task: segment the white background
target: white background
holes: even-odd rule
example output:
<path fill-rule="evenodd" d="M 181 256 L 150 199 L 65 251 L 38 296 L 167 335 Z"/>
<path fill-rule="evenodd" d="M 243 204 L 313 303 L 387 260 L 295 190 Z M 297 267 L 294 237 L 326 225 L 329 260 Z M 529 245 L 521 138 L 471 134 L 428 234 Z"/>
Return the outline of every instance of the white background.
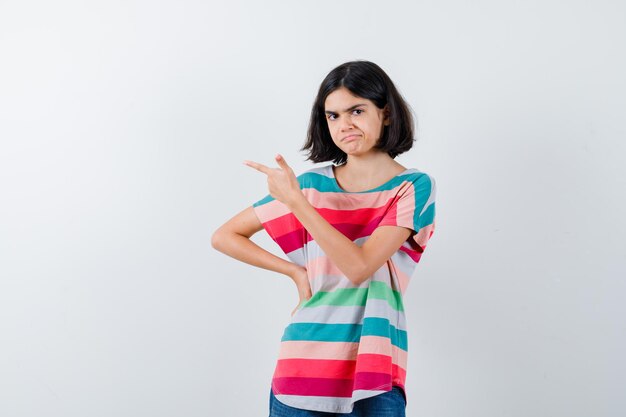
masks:
<path fill-rule="evenodd" d="M 409 323 L 408 416 L 551 417 L 625 416 L 626 412 L 625 237 L 626 4 L 616 1 L 317 1 L 313 2 L 99 1 L 0 1 L 0 415 L 6 417 L 267 416 L 270 381 L 282 332 L 298 299 L 290 279 L 237 261 L 211 248 L 210 234 L 230 217 L 267 194 L 266 176 L 241 163 L 245 158 L 273 166 L 273 156 L 280 151 L 297 174 L 314 166 L 297 150 L 303 145 L 313 99 L 324 76 L 334 67 L 351 59 L 369 59 L 384 68 L 417 114 L 417 145 L 397 161 L 433 175 L 437 182 L 437 227 L 405 297 Z M 279 249 L 263 231 L 252 239 L 277 255 Z"/>

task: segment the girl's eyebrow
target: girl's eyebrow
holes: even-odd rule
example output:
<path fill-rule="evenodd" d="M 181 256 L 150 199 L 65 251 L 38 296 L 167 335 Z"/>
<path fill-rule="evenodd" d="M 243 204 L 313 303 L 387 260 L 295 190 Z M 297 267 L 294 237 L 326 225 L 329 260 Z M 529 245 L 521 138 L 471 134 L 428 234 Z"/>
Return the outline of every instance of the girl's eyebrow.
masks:
<path fill-rule="evenodd" d="M 356 104 L 345 110 L 347 112 L 351 111 L 360 106 L 366 106 L 366 103 L 358 103 L 360 104 Z M 336 112 L 327 110 L 324 112 L 327 114 L 336 114 Z"/>

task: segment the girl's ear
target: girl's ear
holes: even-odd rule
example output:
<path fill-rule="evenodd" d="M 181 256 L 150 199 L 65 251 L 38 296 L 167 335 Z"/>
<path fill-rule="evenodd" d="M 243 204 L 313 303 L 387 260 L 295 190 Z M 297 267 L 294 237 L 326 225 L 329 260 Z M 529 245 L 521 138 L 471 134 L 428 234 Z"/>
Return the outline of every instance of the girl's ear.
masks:
<path fill-rule="evenodd" d="M 383 109 L 384 121 L 383 125 L 384 124 L 386 126 L 390 124 L 390 119 L 389 117 L 390 113 L 389 111 L 388 104 L 386 104 Z"/>

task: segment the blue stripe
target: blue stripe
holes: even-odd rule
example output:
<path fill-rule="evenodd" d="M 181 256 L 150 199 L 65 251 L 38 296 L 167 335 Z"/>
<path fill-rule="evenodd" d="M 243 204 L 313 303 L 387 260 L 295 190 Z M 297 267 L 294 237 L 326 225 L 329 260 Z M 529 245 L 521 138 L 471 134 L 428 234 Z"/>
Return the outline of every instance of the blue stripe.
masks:
<path fill-rule="evenodd" d="M 362 325 L 358 324 L 335 324 L 313 323 L 291 323 L 285 330 L 282 341 L 317 341 L 340 342 L 359 342 Z"/>
<path fill-rule="evenodd" d="M 363 324 L 335 324 L 313 323 L 292 323 L 288 325 L 283 334 L 282 341 L 313 341 L 336 342 L 359 342 L 361 336 L 376 336 L 390 338 L 391 344 L 406 351 L 408 347 L 407 332 L 403 330 L 398 330 L 395 326 L 391 325 L 387 319 L 374 317 L 364 318 Z"/>
<path fill-rule="evenodd" d="M 316 172 L 308 172 L 302 175 L 306 177 L 309 188 L 313 188 L 321 192 L 341 192 L 343 190 L 337 186 L 335 179 Z M 388 182 L 376 188 L 361 192 L 362 193 L 380 192 L 383 191 L 390 190 L 398 186 L 405 181 L 415 181 L 411 179 L 416 176 L 427 176 L 427 174 L 420 172 L 409 172 L 409 173 L 395 177 Z"/>
<path fill-rule="evenodd" d="M 344 192 L 338 186 L 335 179 L 317 172 L 306 171 L 297 177 L 301 189 L 309 188 L 313 188 L 321 192 Z M 378 192 L 392 189 L 398 186 L 404 181 L 419 182 L 425 176 L 428 183 L 427 189 L 430 190 L 430 181 L 426 173 L 414 171 L 394 178 L 387 183 L 371 190 L 363 191 L 362 193 Z M 270 194 L 266 194 L 263 198 L 253 203 L 254 207 L 265 204 L 274 200 Z M 424 199 L 416 190 L 416 202 L 421 201 L 425 202 L 428 198 Z M 423 202 L 419 210 L 415 210 L 417 214 L 423 206 Z"/>
<path fill-rule="evenodd" d="M 433 223 L 435 212 L 435 207 L 434 200 L 428 207 L 425 212 L 420 215 L 425 205 L 428 201 L 433 191 L 433 184 L 431 179 L 428 174 L 424 174 L 415 181 L 413 185 L 414 189 L 414 209 L 413 218 L 414 230 L 418 231 L 423 227 Z"/>
<path fill-rule="evenodd" d="M 419 231 L 419 229 L 432 224 L 434 222 L 435 214 L 435 204 L 433 201 L 428 207 L 424 213 L 420 216 L 416 224 L 417 228 L 415 230 Z"/>
<path fill-rule="evenodd" d="M 408 347 L 407 331 L 402 330 L 398 330 L 395 326 L 391 325 L 387 319 L 374 317 L 365 318 L 361 336 L 381 336 L 390 338 L 392 344 L 406 351 Z"/>

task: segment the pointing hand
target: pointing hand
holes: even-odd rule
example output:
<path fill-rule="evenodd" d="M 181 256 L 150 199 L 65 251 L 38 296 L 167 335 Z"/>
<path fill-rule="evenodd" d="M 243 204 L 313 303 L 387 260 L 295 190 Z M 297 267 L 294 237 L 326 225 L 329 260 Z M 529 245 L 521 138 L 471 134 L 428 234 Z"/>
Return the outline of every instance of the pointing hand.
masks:
<path fill-rule="evenodd" d="M 280 154 L 277 154 L 275 158 L 280 168 L 271 168 L 256 162 L 245 160 L 244 164 L 249 166 L 267 175 L 268 188 L 269 193 L 272 197 L 288 206 L 294 203 L 303 196 L 298 180 L 291 168 Z"/>

